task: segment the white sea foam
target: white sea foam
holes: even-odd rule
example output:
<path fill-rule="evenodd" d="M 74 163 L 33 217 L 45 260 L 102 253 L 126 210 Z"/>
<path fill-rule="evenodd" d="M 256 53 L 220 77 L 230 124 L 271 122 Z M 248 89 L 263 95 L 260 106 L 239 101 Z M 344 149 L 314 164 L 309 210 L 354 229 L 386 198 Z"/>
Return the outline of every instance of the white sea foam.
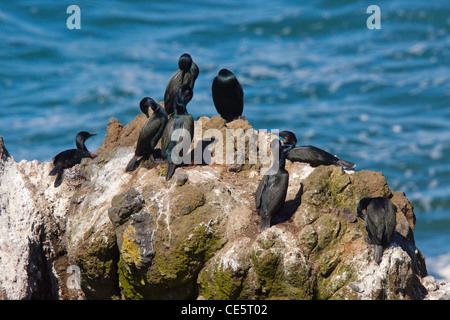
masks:
<path fill-rule="evenodd" d="M 437 279 L 445 281 L 450 281 L 450 253 L 446 253 L 435 257 L 427 257 L 426 262 L 427 264 L 427 268 L 428 272 L 434 274 Z"/>

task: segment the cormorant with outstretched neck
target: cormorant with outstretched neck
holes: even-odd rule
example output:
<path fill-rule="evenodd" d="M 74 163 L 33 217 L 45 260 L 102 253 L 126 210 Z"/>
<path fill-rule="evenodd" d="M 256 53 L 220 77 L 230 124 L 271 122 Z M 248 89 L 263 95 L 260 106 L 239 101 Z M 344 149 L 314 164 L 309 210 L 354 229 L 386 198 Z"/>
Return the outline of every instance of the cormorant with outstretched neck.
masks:
<path fill-rule="evenodd" d="M 173 161 L 177 159 L 172 159 L 172 151 L 177 144 L 182 142 L 184 147 L 181 151 L 187 151 L 189 148 L 193 138 L 194 130 L 194 120 L 192 115 L 187 112 L 186 105 L 192 99 L 193 93 L 192 89 L 187 85 L 183 85 L 178 91 L 174 103 L 174 114 L 169 119 L 165 128 L 161 141 L 161 152 L 163 156 L 167 161 L 168 165 L 166 175 L 166 180 L 170 180 L 175 171 L 177 161 Z M 189 136 L 182 136 L 175 140 L 171 140 L 173 132 L 179 129 L 185 129 L 184 133 L 189 134 Z M 186 155 L 184 153 L 181 157 Z"/>
<path fill-rule="evenodd" d="M 90 137 L 97 135 L 96 133 L 91 134 L 85 131 L 82 131 L 77 134 L 75 142 L 76 142 L 76 149 L 72 149 L 66 150 L 58 154 L 53 158 L 53 162 L 54 168 L 50 171 L 49 175 L 52 176 L 57 175 L 53 186 L 58 187 L 62 182 L 64 169 L 70 168 L 80 163 L 83 158 L 92 158 L 91 154 L 88 150 L 85 145 L 85 141 Z"/>
<path fill-rule="evenodd" d="M 172 114 L 174 112 L 173 103 L 179 88 L 184 85 L 187 85 L 193 90 L 196 80 L 199 74 L 199 69 L 196 63 L 192 59 L 192 58 L 188 53 L 184 53 L 179 57 L 178 64 L 179 69 L 170 79 L 167 85 L 164 96 L 164 107 L 168 115 Z"/>
<path fill-rule="evenodd" d="M 244 93 L 241 85 L 234 74 L 229 70 L 225 69 L 221 69 L 218 74 L 214 79 L 211 88 L 213 101 L 217 111 L 228 123 L 241 116 L 243 112 L 243 99 Z"/>
<path fill-rule="evenodd" d="M 274 159 L 274 165 L 278 165 L 277 171 L 273 174 L 272 170 L 269 170 L 270 174 L 268 173 L 262 178 L 257 188 L 255 195 L 255 202 L 257 213 L 261 218 L 259 230 L 261 232 L 267 229 L 271 226 L 271 219 L 283 206 L 286 198 L 289 180 L 289 174 L 285 169 L 285 162 L 284 153 L 287 147 L 281 145 L 279 140 L 273 140 L 271 143 L 272 152 Z M 278 152 L 276 152 L 275 143 L 279 144 Z"/>
<path fill-rule="evenodd" d="M 367 197 L 360 200 L 357 210 L 358 216 L 365 219 L 368 235 L 367 242 L 374 245 L 374 251 L 373 256 L 377 264 L 381 263 L 383 252 L 383 247 L 388 246 L 391 238 L 395 230 L 396 222 L 396 214 L 397 208 L 388 198 L 380 197 L 371 198 Z"/>
<path fill-rule="evenodd" d="M 284 145 L 292 146 L 290 150 L 286 152 L 286 159 L 287 159 L 293 162 L 302 162 L 309 163 L 312 167 L 316 167 L 322 165 L 340 165 L 348 169 L 354 170 L 355 164 L 348 161 L 342 160 L 326 151 L 321 149 L 314 146 L 300 146 L 296 147 L 297 140 L 295 134 L 290 131 L 282 131 L 279 135 L 282 140 Z"/>
<path fill-rule="evenodd" d="M 153 153 L 155 147 L 162 135 L 168 120 L 167 112 L 151 98 L 145 96 L 140 103 L 140 110 L 146 115 L 147 119 L 141 130 L 137 143 L 135 154 L 129 162 L 125 171 L 130 172 L 134 171 L 143 159 L 148 159 Z M 153 109 L 153 114 L 149 117 L 149 108 Z M 140 161 L 137 160 L 141 157 Z"/>

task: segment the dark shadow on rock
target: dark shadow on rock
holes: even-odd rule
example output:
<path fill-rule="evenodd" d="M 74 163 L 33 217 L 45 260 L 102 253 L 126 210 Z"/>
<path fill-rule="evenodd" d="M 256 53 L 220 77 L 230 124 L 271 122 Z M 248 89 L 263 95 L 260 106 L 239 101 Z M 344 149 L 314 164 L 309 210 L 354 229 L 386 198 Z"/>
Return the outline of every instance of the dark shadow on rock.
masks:
<path fill-rule="evenodd" d="M 298 208 L 301 204 L 301 197 L 303 193 L 303 183 L 300 183 L 300 187 L 294 199 L 289 200 L 284 203 L 283 207 L 277 214 L 272 217 L 271 221 L 271 225 L 274 225 L 285 222 L 292 218 L 293 214 L 294 215 Z"/>
<path fill-rule="evenodd" d="M 420 277 L 424 277 L 428 275 L 424 257 L 417 247 L 416 247 L 414 243 L 408 240 L 402 235 L 398 232 L 394 230 L 393 236 L 392 234 L 390 246 L 398 246 L 404 251 L 408 254 L 413 262 L 413 266 L 414 270 Z"/>
<path fill-rule="evenodd" d="M 33 300 L 54 300 L 58 299 L 58 282 L 52 270 L 52 266 L 49 260 L 48 253 L 44 247 L 45 236 L 43 228 L 40 228 L 39 239 L 32 239 L 28 237 L 29 254 L 28 259 L 29 260 L 27 269 L 28 277 L 28 288 L 32 288 L 30 299 Z"/>
<path fill-rule="evenodd" d="M 390 246 L 398 246 L 409 255 L 412 261 L 413 265 L 413 271 L 412 275 L 408 279 L 408 284 L 404 293 L 408 296 L 414 299 L 422 299 L 428 294 L 428 290 L 421 284 L 420 279 L 428 275 L 425 262 L 425 258 L 422 254 L 417 248 L 414 243 L 408 240 L 402 235 L 395 230 L 391 240 Z"/>

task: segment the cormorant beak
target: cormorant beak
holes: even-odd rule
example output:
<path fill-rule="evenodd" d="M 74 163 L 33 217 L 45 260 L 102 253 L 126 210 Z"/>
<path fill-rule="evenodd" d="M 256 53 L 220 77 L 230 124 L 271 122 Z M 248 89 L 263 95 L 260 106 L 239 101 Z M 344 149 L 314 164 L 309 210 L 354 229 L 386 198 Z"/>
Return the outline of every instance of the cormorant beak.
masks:
<path fill-rule="evenodd" d="M 93 134 L 89 134 L 89 138 L 90 137 L 97 135 L 97 133 L 91 133 Z"/>
<path fill-rule="evenodd" d="M 360 218 L 364 219 L 366 214 L 367 209 L 366 211 L 366 209 L 362 209 L 362 211 L 360 207 L 358 207 L 357 210 L 357 214 Z"/>
<path fill-rule="evenodd" d="M 292 149 L 294 147 L 288 138 L 287 138 L 280 136 L 279 135 L 280 142 L 281 140 L 281 145 L 284 146 L 292 145 Z"/>

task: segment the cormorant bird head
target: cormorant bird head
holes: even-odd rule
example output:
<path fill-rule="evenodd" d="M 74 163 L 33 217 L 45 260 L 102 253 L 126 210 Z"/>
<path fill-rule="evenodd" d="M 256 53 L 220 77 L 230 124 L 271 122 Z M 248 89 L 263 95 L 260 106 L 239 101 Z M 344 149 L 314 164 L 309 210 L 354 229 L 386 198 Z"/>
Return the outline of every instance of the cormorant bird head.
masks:
<path fill-rule="evenodd" d="M 291 149 L 292 149 L 292 145 L 283 143 L 279 140 L 277 139 L 273 139 L 270 144 L 270 146 L 273 154 L 274 153 L 278 152 L 278 157 L 273 157 L 276 158 L 281 159 L 282 157 L 284 158 L 283 154 Z"/>
<path fill-rule="evenodd" d="M 226 69 L 221 69 L 218 74 L 219 77 L 226 78 L 233 77 L 234 75 L 230 70 Z"/>
<path fill-rule="evenodd" d="M 91 134 L 91 133 L 84 131 L 82 131 L 78 133 L 76 137 L 76 143 L 77 149 L 87 150 L 85 146 L 84 147 L 84 142 L 89 138 L 98 134 L 94 133 Z"/>
<path fill-rule="evenodd" d="M 292 147 L 295 147 L 297 142 L 297 140 L 296 136 L 293 132 L 289 131 L 281 131 L 283 132 L 279 133 L 280 140 L 282 141 L 283 145 L 292 145 Z"/>
<path fill-rule="evenodd" d="M 147 97 L 146 97 L 142 99 L 140 103 L 140 108 L 143 114 L 144 113 L 147 117 L 148 118 L 149 116 L 148 108 L 152 108 L 153 112 L 155 112 L 159 105 L 151 98 Z"/>
<path fill-rule="evenodd" d="M 178 62 L 178 66 L 182 73 L 181 80 L 182 83 L 184 78 L 185 73 L 189 71 L 192 65 L 193 59 L 192 61 L 192 57 L 187 53 L 183 53 L 179 58 Z"/>
<path fill-rule="evenodd" d="M 373 198 L 367 197 L 363 198 L 362 198 L 358 204 L 357 210 L 357 214 L 359 217 L 364 219 L 365 218 L 366 210 L 367 212 L 367 207 L 372 199 Z"/>
<path fill-rule="evenodd" d="M 193 94 L 193 90 L 187 85 L 183 85 L 178 89 L 174 102 L 174 112 L 180 114 L 186 112 L 186 106 L 188 102 L 192 99 Z"/>

